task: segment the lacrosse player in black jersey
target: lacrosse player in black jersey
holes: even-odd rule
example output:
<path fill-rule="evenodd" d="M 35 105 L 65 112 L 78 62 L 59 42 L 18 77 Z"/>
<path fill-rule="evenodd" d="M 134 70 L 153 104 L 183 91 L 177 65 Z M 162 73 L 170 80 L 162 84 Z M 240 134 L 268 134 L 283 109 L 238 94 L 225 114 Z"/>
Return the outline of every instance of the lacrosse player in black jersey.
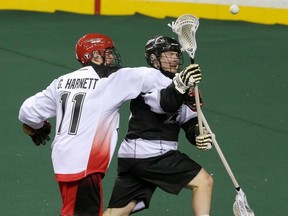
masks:
<path fill-rule="evenodd" d="M 164 110 L 167 112 L 177 111 L 169 114 L 158 114 L 146 104 L 154 99 L 148 94 L 142 93 L 135 99 L 131 100 L 130 106 L 131 114 L 129 121 L 128 131 L 124 140 L 121 144 L 118 154 L 118 173 L 108 207 L 104 212 L 104 216 L 125 216 L 149 207 L 150 201 L 154 192 L 157 187 L 169 193 L 178 194 L 182 188 L 189 188 L 193 193 L 191 205 L 196 216 L 209 216 L 211 202 L 213 183 L 212 177 L 197 163 L 184 154 L 177 150 L 178 144 L 178 136 L 181 128 L 185 131 L 186 137 L 190 142 L 201 150 L 207 150 L 212 143 L 210 134 L 197 135 L 197 113 L 184 104 L 177 110 Z M 145 47 L 145 56 L 149 65 L 156 69 L 169 79 L 175 79 L 178 75 L 182 61 L 181 49 L 179 43 L 173 38 L 162 36 L 156 36 L 149 40 Z M 194 63 L 195 68 L 200 66 Z"/>

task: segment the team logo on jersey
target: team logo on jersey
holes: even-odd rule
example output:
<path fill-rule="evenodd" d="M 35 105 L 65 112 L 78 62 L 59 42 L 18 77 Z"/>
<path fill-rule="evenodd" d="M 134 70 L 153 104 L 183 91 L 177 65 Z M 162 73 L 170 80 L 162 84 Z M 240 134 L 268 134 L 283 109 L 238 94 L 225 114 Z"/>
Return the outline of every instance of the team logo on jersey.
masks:
<path fill-rule="evenodd" d="M 177 118 L 179 115 L 179 109 L 178 111 L 174 113 L 168 114 L 167 115 L 168 118 L 163 122 L 166 124 L 178 124 L 178 122 Z"/>

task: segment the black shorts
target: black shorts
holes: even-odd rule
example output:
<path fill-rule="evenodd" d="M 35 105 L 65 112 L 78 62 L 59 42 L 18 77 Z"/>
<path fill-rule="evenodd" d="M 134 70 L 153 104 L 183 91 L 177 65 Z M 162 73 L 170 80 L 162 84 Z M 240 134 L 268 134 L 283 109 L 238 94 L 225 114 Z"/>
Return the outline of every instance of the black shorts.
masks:
<path fill-rule="evenodd" d="M 178 151 L 170 151 L 165 154 L 160 156 L 145 159 L 123 158 L 118 158 L 118 176 L 116 178 L 108 208 L 120 208 L 126 206 L 131 201 L 135 199 L 138 203 L 143 201 L 145 206 L 139 209 L 148 208 L 152 196 L 157 186 L 168 193 L 178 194 L 183 187 L 184 187 L 198 174 L 202 167 L 197 163 L 191 159 L 185 154 Z"/>
<path fill-rule="evenodd" d="M 103 202 L 103 198 L 102 185 L 101 181 L 104 174 L 97 173 L 89 175 L 82 179 L 78 181 L 70 182 L 58 182 L 62 198 L 62 203 L 61 216 L 71 215 L 84 216 L 97 216 L 102 215 L 103 207 L 102 209 Z"/>

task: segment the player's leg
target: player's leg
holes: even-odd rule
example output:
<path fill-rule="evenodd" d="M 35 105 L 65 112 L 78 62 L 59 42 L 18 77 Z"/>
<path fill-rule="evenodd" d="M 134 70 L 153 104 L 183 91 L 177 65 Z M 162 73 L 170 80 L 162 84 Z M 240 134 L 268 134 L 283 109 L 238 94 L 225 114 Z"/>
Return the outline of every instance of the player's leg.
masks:
<path fill-rule="evenodd" d="M 155 190 L 156 186 L 145 181 L 137 177 L 136 171 L 142 170 L 141 162 L 134 170 L 134 165 L 139 160 L 130 158 L 118 158 L 118 174 L 114 184 L 112 194 L 109 202 L 108 207 L 104 212 L 104 216 L 127 216 L 132 213 L 140 211 L 146 209 L 144 208 L 149 208 L 150 201 Z"/>
<path fill-rule="evenodd" d="M 124 207 L 122 208 L 108 208 L 104 211 L 103 216 L 129 216 L 135 207 L 137 203 L 137 202 L 133 200 Z"/>
<path fill-rule="evenodd" d="M 79 181 L 78 189 L 77 194 L 75 206 L 75 214 L 81 216 L 81 215 L 90 216 L 98 216 L 102 215 L 103 207 L 103 198 L 102 183 L 102 179 L 103 175 L 98 173 L 95 173 L 90 175 Z"/>
<path fill-rule="evenodd" d="M 58 182 L 61 195 L 62 199 L 62 207 L 60 216 L 74 215 L 74 209 L 76 200 L 76 196 L 78 187 L 78 182 L 76 181 L 74 182 Z"/>
<path fill-rule="evenodd" d="M 205 216 L 209 215 L 212 195 L 213 184 L 213 180 L 211 176 L 196 162 L 191 159 L 185 154 L 178 151 L 170 151 L 165 154 L 160 156 L 138 161 L 133 168 L 135 175 L 149 183 L 156 186 L 169 193 L 178 194 L 185 187 L 193 190 L 192 205 L 195 216 Z"/>
<path fill-rule="evenodd" d="M 213 183 L 213 178 L 202 168 L 198 174 L 188 183 L 187 188 L 191 189 L 193 191 L 192 198 L 192 206 L 195 216 L 208 216 L 210 212 L 211 201 L 212 197 Z"/>
<path fill-rule="evenodd" d="M 77 215 L 82 216 L 80 215 L 91 216 L 98 216 L 102 215 L 102 204 L 103 200 L 102 189 L 102 184 L 101 182 L 102 178 L 102 174 L 95 173 L 97 174 L 92 174 L 78 181 L 72 182 L 59 182 L 60 189 L 62 198 L 62 205 L 61 216 L 73 215 Z"/>

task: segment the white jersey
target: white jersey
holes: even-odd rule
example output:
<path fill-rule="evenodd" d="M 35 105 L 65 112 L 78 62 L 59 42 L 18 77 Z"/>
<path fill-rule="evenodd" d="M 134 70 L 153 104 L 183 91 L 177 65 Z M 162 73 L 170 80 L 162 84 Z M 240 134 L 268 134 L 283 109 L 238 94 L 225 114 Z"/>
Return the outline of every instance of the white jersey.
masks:
<path fill-rule="evenodd" d="M 52 158 L 53 166 L 57 181 L 71 181 L 78 180 L 92 173 L 98 172 L 105 173 L 111 160 L 117 143 L 119 123 L 119 110 L 121 105 L 126 101 L 135 98 L 142 92 L 152 95 L 149 101 L 149 105 L 154 112 L 164 113 L 159 104 L 160 98 L 160 90 L 171 84 L 171 79 L 167 78 L 157 70 L 145 67 L 133 68 L 123 68 L 107 77 L 100 78 L 91 65 L 62 76 L 52 82 L 46 89 L 27 99 L 20 108 L 19 116 L 19 120 L 27 124 L 36 129 L 43 126 L 43 121 L 49 118 L 56 116 L 56 120 L 55 137 L 52 144 Z"/>

